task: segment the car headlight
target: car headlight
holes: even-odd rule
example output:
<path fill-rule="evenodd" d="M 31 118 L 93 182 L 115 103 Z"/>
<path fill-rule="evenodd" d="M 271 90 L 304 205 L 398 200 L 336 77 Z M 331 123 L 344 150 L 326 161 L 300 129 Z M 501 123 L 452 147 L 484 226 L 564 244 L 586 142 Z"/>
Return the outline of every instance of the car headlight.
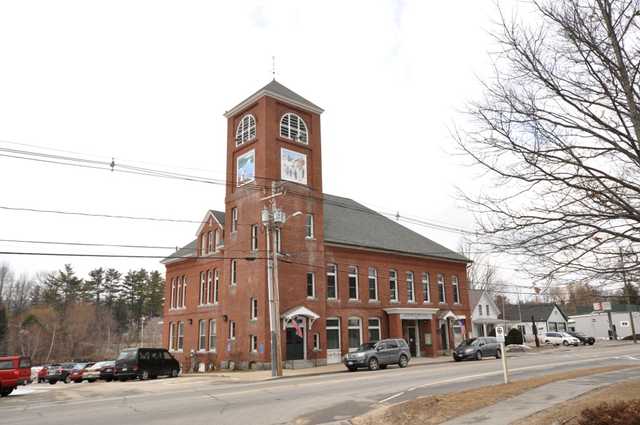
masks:
<path fill-rule="evenodd" d="M 358 358 L 363 358 L 365 357 L 365 353 L 355 353 L 353 356 L 353 357 Z"/>

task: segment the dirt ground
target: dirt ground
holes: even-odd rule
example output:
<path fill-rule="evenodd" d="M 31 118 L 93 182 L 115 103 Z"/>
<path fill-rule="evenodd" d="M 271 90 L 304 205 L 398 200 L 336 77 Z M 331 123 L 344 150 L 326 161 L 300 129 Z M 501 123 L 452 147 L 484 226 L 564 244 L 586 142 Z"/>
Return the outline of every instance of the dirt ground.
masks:
<path fill-rule="evenodd" d="M 499 401 L 513 397 L 535 388 L 552 382 L 623 369 L 631 366 L 624 365 L 596 368 L 587 368 L 566 372 L 550 374 L 540 377 L 514 381 L 506 385 L 500 384 L 459 392 L 423 397 L 414 400 L 393 405 L 380 407 L 365 415 L 351 420 L 356 425 L 412 425 L 417 424 L 432 425 L 439 424 L 451 419 L 494 404 Z M 551 422 L 531 422 L 531 424 L 546 424 Z"/>
<path fill-rule="evenodd" d="M 577 425 L 580 414 L 584 409 L 589 407 L 593 408 L 599 404 L 604 402 L 627 401 L 636 399 L 640 399 L 640 380 L 633 380 L 612 385 L 592 391 L 569 402 L 563 404 L 562 409 L 552 408 L 537 413 L 525 419 L 518 422 L 518 425 L 549 425 L 553 424 L 572 425 Z"/>

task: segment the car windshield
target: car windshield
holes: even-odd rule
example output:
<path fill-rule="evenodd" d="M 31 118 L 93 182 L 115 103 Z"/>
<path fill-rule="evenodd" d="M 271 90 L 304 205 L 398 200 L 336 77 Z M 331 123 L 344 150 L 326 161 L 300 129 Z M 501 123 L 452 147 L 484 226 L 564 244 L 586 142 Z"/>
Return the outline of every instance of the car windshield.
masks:
<path fill-rule="evenodd" d="M 120 353 L 117 359 L 118 360 L 131 360 L 136 358 L 136 356 L 137 350 L 125 350 Z"/>
<path fill-rule="evenodd" d="M 461 341 L 463 342 L 459 345 L 461 346 L 465 346 L 473 345 L 477 340 L 477 338 L 472 338 Z"/>
<path fill-rule="evenodd" d="M 88 364 L 89 363 L 76 363 L 73 368 L 78 370 L 80 369 L 84 369 Z"/>
<path fill-rule="evenodd" d="M 74 367 L 75 367 L 76 363 L 65 363 L 61 365 L 61 367 L 66 369 L 70 369 Z"/>
<path fill-rule="evenodd" d="M 360 345 L 356 351 L 357 352 L 361 352 L 368 351 L 374 349 L 374 348 L 376 344 L 374 343 L 365 343 L 361 345 Z"/>

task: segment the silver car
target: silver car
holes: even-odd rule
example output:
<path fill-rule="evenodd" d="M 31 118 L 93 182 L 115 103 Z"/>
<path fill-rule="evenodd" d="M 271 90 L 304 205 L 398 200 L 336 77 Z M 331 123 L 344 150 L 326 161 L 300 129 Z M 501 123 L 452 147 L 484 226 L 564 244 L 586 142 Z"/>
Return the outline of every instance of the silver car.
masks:
<path fill-rule="evenodd" d="M 346 367 L 352 372 L 365 367 L 371 370 L 384 369 L 391 364 L 396 364 L 403 368 L 407 366 L 411 358 L 410 350 L 407 343 L 404 339 L 384 339 L 384 340 L 362 344 L 358 349 L 344 356 L 343 361 Z"/>

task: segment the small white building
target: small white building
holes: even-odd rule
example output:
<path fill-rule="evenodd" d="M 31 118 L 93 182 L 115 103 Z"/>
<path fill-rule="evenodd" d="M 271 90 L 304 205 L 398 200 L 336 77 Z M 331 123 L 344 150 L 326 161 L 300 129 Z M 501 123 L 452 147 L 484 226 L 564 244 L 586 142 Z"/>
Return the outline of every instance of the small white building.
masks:
<path fill-rule="evenodd" d="M 533 327 L 534 321 L 536 326 L 538 335 L 550 331 L 565 331 L 569 330 L 568 322 L 569 318 L 556 303 L 528 303 L 527 304 L 505 305 L 503 317 L 506 325 L 506 332 L 513 328 L 518 328 L 522 333 L 526 341 L 530 342 L 534 340 Z"/>
<path fill-rule="evenodd" d="M 488 336 L 495 328 L 498 325 L 503 322 L 499 318 L 501 313 L 492 296 L 483 290 L 469 290 L 469 303 L 471 311 L 472 327 L 470 334 L 474 337 Z"/>
<path fill-rule="evenodd" d="M 571 330 L 584 333 L 597 339 L 609 339 L 609 321 L 607 312 L 597 311 L 591 311 L 591 312 L 580 314 L 570 316 L 571 322 L 569 326 Z M 613 325 L 619 339 L 632 335 L 632 330 L 628 307 L 627 305 L 613 304 L 611 313 Z M 633 320 L 635 327 L 636 334 L 640 334 L 640 308 L 637 306 L 629 306 L 632 310 Z"/>

